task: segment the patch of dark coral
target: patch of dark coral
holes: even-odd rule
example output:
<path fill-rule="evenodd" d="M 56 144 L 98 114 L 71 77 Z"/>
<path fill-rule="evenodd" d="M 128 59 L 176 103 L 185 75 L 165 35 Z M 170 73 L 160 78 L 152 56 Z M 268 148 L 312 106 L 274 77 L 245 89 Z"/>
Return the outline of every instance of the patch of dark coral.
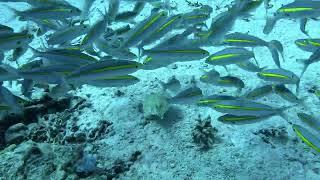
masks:
<path fill-rule="evenodd" d="M 195 7 L 202 7 L 203 5 L 204 4 L 197 2 L 199 1 L 192 3 L 194 2 L 188 1 L 190 0 L 185 0 L 186 3 L 187 1 L 188 6 Z"/>
<path fill-rule="evenodd" d="M 4 148 L 6 144 L 5 145 L 4 135 L 8 128 L 13 125 L 18 123 L 22 123 L 29 126 L 29 134 L 27 139 L 30 139 L 36 142 L 50 142 L 54 141 L 58 139 L 62 139 L 63 134 L 65 133 L 66 125 L 67 120 L 70 119 L 72 113 L 77 110 L 81 109 L 89 105 L 86 103 L 85 99 L 78 97 L 71 97 L 56 99 L 52 98 L 45 94 L 41 99 L 37 100 L 27 101 L 23 102 L 24 110 L 22 114 L 9 114 L 0 120 L 0 149 Z M 49 119 L 49 114 L 58 114 L 54 119 Z M 48 122 L 38 123 L 39 118 L 42 118 Z"/>
<path fill-rule="evenodd" d="M 96 128 L 93 129 L 89 132 L 88 137 L 88 142 L 92 142 L 98 139 L 101 139 L 104 135 L 109 133 L 112 129 L 112 122 L 106 121 L 108 120 L 102 120 L 101 122 L 100 120 Z"/>
<path fill-rule="evenodd" d="M 288 134 L 285 126 L 273 127 L 273 126 L 271 127 L 262 129 L 258 131 L 252 133 L 260 137 L 263 141 L 264 142 L 271 145 L 272 148 L 274 148 L 277 146 L 274 144 L 280 143 L 285 144 L 288 140 Z"/>
<path fill-rule="evenodd" d="M 114 162 L 112 167 L 105 170 L 104 176 L 105 174 L 108 180 L 116 179 L 117 178 L 122 174 L 130 170 L 130 168 L 141 156 L 142 152 L 141 151 L 138 151 L 134 152 L 128 160 L 128 161 L 121 160 L 119 159 Z"/>

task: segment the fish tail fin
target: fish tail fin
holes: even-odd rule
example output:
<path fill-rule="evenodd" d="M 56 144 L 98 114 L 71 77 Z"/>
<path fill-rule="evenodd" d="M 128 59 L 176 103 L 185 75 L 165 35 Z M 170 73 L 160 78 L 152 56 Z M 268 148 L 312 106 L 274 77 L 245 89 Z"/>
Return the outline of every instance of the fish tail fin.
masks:
<path fill-rule="evenodd" d="M 33 54 L 31 58 L 29 59 L 33 59 L 37 57 L 41 54 L 41 52 L 34 48 L 30 46 L 29 47 L 29 48 Z"/>
<path fill-rule="evenodd" d="M 5 4 L 2 5 L 5 6 L 10 12 L 11 13 L 7 19 L 6 23 L 7 22 L 10 22 L 11 21 L 17 17 L 20 16 L 20 11 L 17 10 Z"/>
<path fill-rule="evenodd" d="M 301 73 L 299 78 L 301 79 L 304 74 L 306 71 L 309 65 L 308 61 L 304 59 L 297 59 L 296 61 L 300 63 L 303 63 L 303 67 L 304 66 Z"/>
<path fill-rule="evenodd" d="M 68 91 L 72 90 L 72 88 L 64 78 L 61 78 L 61 80 L 56 86 L 52 88 L 49 94 L 49 96 L 53 98 L 57 98 L 67 96 Z"/>
<path fill-rule="evenodd" d="M 268 41 L 268 45 L 270 45 L 274 47 L 280 54 L 282 58 L 283 62 L 285 62 L 284 56 L 283 53 L 283 46 L 281 42 L 277 40 L 273 40 L 269 42 Z"/>
<path fill-rule="evenodd" d="M 268 66 L 262 66 L 264 67 L 260 67 L 260 71 L 262 71 L 268 68 Z"/>
<path fill-rule="evenodd" d="M 300 81 L 300 77 L 298 81 L 297 80 L 296 89 L 296 94 L 299 95 L 300 83 L 301 79 Z"/>
<path fill-rule="evenodd" d="M 279 114 L 280 118 L 281 117 L 285 120 L 290 124 L 292 124 L 291 120 L 290 122 L 288 115 L 287 117 L 287 113 L 286 115 L 282 110 Z"/>
<path fill-rule="evenodd" d="M 277 67 L 281 69 L 281 66 L 279 58 L 279 54 L 277 50 L 274 46 L 273 44 L 270 44 L 267 46 L 272 56 L 274 62 L 277 66 Z"/>
<path fill-rule="evenodd" d="M 284 119 L 290 124 L 292 124 L 292 123 L 289 119 L 289 118 L 285 112 L 283 112 L 294 107 L 300 104 L 295 104 L 293 105 L 287 106 L 280 108 L 279 113 L 280 116 Z"/>
<path fill-rule="evenodd" d="M 300 20 L 300 28 L 301 32 L 305 34 L 306 36 L 310 37 L 306 29 L 307 20 L 309 20 L 307 18 L 303 18 L 301 19 Z"/>
<path fill-rule="evenodd" d="M 260 66 L 254 54 L 253 52 L 253 58 L 257 66 Z"/>
<path fill-rule="evenodd" d="M 138 59 L 140 62 L 141 58 L 142 56 L 143 58 L 144 52 L 144 48 L 142 46 L 138 46 Z"/>
<path fill-rule="evenodd" d="M 263 30 L 264 35 L 265 34 L 269 34 L 271 32 L 275 25 L 277 20 L 275 18 L 271 17 L 267 17 L 266 24 Z"/>

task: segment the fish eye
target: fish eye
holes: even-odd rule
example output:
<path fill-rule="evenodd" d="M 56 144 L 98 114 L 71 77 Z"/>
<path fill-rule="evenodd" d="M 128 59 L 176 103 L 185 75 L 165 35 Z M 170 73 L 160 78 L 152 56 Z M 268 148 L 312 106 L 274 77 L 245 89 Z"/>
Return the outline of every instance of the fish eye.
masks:
<path fill-rule="evenodd" d="M 21 43 L 21 41 L 17 41 L 17 44 L 20 45 Z"/>
<path fill-rule="evenodd" d="M 73 9 L 70 9 L 70 13 L 73 13 Z"/>

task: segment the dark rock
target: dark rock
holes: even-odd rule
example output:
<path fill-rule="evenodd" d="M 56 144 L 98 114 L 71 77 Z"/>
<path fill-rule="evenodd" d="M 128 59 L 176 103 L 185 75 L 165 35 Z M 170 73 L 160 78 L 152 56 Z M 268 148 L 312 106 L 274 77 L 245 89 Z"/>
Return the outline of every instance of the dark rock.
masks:
<path fill-rule="evenodd" d="M 87 177 L 92 174 L 97 170 L 97 166 L 96 157 L 95 155 L 89 154 L 84 153 L 82 158 L 76 163 L 75 171 L 78 176 L 82 178 Z"/>
<path fill-rule="evenodd" d="M 28 127 L 21 123 L 19 123 L 12 126 L 11 126 L 6 130 L 5 135 L 5 140 L 6 144 L 18 144 L 26 140 Z"/>

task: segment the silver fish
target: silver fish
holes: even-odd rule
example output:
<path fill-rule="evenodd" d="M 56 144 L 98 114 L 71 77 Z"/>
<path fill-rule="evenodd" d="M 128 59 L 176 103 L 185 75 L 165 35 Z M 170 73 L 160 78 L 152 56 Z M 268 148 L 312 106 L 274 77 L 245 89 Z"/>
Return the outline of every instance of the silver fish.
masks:
<path fill-rule="evenodd" d="M 92 80 L 96 80 L 100 77 L 107 78 L 111 78 L 117 76 L 122 76 L 127 75 L 136 71 L 143 65 L 139 63 L 134 61 L 122 60 L 118 60 L 108 59 L 110 60 L 105 60 L 83 66 L 73 72 L 69 75 L 67 76 L 66 80 L 70 83 L 84 83 Z"/>
<path fill-rule="evenodd" d="M 216 65 L 226 66 L 227 65 L 240 63 L 245 62 L 252 58 L 255 58 L 254 53 L 245 49 L 246 48 L 226 48 L 211 55 L 207 58 L 205 62 L 209 64 Z"/>
<path fill-rule="evenodd" d="M 48 40 L 47 38 L 47 42 L 49 45 L 62 44 L 68 42 L 88 32 L 89 29 L 88 25 L 81 24 L 79 25 L 75 25 L 70 27 L 66 27 L 53 33 L 54 34 L 50 34 Z"/>
<path fill-rule="evenodd" d="M 314 52 L 320 48 L 320 39 L 314 39 L 316 38 L 311 39 L 312 38 L 308 39 L 297 39 L 295 42 L 296 46 L 305 51 L 311 52 Z"/>
<path fill-rule="evenodd" d="M 182 90 L 174 96 L 170 98 L 169 98 L 168 102 L 174 104 L 194 104 L 203 96 L 202 91 L 201 89 L 197 87 L 192 85 L 192 86 L 186 88 Z"/>

